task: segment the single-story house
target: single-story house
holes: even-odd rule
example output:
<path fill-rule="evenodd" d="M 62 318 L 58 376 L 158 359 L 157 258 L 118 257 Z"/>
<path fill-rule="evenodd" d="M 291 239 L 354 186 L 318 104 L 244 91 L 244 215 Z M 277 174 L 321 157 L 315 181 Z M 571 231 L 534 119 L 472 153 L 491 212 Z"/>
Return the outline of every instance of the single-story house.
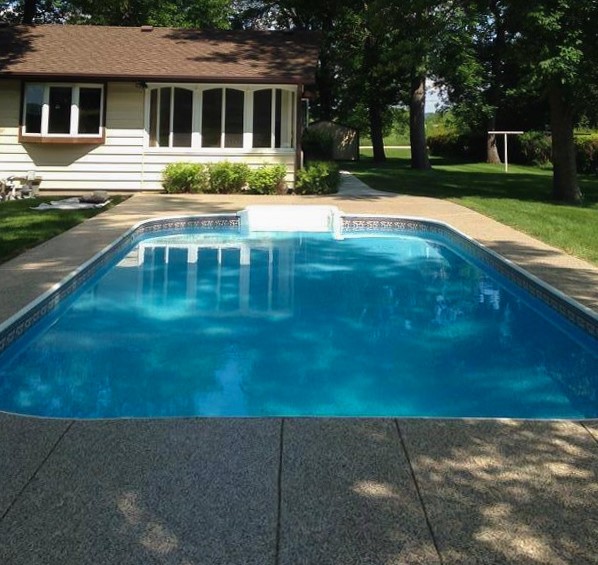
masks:
<path fill-rule="evenodd" d="M 42 188 L 65 190 L 161 190 L 161 173 L 167 164 L 178 161 L 209 162 L 227 160 L 257 166 L 266 163 L 282 163 L 288 168 L 287 181 L 291 186 L 301 162 L 302 102 L 306 87 L 314 83 L 318 54 L 318 36 L 305 32 L 247 31 L 203 31 L 143 26 L 139 28 L 62 25 L 0 26 L 0 176 L 25 175 L 31 171 L 43 178 Z"/>

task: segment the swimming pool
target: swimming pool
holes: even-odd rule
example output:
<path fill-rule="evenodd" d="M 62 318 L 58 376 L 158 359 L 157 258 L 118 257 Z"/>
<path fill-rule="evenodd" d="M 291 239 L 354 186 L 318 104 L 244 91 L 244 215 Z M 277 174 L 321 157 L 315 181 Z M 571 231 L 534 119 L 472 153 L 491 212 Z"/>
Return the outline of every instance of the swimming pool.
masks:
<path fill-rule="evenodd" d="M 241 233 L 237 216 L 147 222 L 77 274 L 72 283 L 47 296 L 25 314 L 0 330 L 0 410 L 41 416 L 79 418 L 218 416 L 262 417 L 269 416 L 595 418 L 598 414 L 598 344 L 594 317 L 441 224 L 392 218 L 345 217 L 341 233 Z"/>

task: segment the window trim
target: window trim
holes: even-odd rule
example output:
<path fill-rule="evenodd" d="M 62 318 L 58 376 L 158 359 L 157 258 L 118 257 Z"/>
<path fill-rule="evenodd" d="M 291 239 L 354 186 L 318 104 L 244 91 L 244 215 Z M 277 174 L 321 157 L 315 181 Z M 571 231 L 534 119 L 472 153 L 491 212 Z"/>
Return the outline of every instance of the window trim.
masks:
<path fill-rule="evenodd" d="M 22 88 L 20 121 L 19 128 L 19 142 L 24 143 L 86 144 L 101 144 L 105 142 L 106 129 L 105 125 L 106 107 L 106 83 L 66 82 L 47 82 L 25 81 Z M 51 87 L 70 87 L 72 92 L 70 123 L 70 133 L 49 133 L 49 103 L 50 91 Z M 101 92 L 100 103 L 100 126 L 97 134 L 83 133 L 78 133 L 80 88 L 99 88 Z M 26 129 L 27 85 L 39 85 L 43 87 L 43 96 L 40 132 L 28 133 Z"/>
<path fill-rule="evenodd" d="M 147 84 L 145 91 L 144 120 L 144 151 L 148 153 L 166 153 L 216 155 L 227 155 L 254 154 L 258 155 L 279 154 L 292 154 L 296 153 L 298 143 L 295 137 L 297 114 L 297 98 L 298 94 L 296 85 L 280 84 L 263 84 L 249 85 L 245 84 L 201 83 L 164 83 L 154 82 Z M 193 91 L 193 111 L 191 141 L 191 147 L 158 147 L 150 145 L 150 99 L 152 90 L 166 87 L 175 88 L 184 88 Z M 232 89 L 242 91 L 244 95 L 244 117 L 243 146 L 238 148 L 225 147 L 224 132 L 226 95 L 222 96 L 223 108 L 220 147 L 202 147 L 202 133 L 203 95 L 204 91 L 212 89 Z M 288 113 L 286 117 L 289 144 L 276 149 L 275 144 L 274 119 L 271 126 L 271 143 L 270 147 L 253 148 L 253 93 L 260 90 L 273 90 L 273 105 L 272 109 L 273 117 L 275 113 L 275 92 L 277 88 L 281 90 L 288 95 Z M 285 105 L 281 104 L 281 113 Z"/>

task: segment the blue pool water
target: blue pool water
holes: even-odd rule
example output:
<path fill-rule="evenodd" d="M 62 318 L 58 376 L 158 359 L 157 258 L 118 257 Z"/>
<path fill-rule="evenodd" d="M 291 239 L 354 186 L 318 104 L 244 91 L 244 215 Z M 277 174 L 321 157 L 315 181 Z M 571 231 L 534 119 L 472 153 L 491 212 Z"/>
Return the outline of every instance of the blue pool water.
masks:
<path fill-rule="evenodd" d="M 361 416 L 581 418 L 598 416 L 598 349 L 596 343 L 517 288 L 446 245 L 439 236 L 371 236 L 335 241 L 327 234 L 273 234 L 245 237 L 224 231 L 220 233 L 184 234 L 144 240 L 118 263 L 84 287 L 0 356 L 0 411 L 69 418 L 211 416 Z"/>

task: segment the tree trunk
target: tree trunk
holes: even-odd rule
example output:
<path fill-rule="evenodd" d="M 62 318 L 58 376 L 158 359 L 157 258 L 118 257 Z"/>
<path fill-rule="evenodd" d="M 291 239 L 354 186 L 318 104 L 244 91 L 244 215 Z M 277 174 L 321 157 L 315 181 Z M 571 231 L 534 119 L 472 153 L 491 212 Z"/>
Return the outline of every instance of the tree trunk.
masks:
<path fill-rule="evenodd" d="M 412 169 L 425 170 L 431 168 L 429 160 L 426 142 L 425 123 L 425 82 L 426 78 L 424 73 L 413 71 L 411 80 L 409 113 L 410 125 L 411 165 Z"/>
<path fill-rule="evenodd" d="M 496 114 L 500 101 L 500 88 L 504 54 L 506 41 L 506 32 L 504 24 L 504 15 L 502 9 L 503 2 L 495 0 L 491 2 L 489 6 L 495 28 L 495 35 L 492 43 L 490 85 L 488 89 L 488 104 L 492 108 L 491 115 L 488 119 L 487 126 L 487 131 L 492 131 L 496 130 Z M 486 162 L 491 163 L 500 164 L 501 162 L 497 147 L 495 134 L 488 134 L 486 150 Z"/>
<path fill-rule="evenodd" d="M 329 121 L 333 119 L 333 87 L 334 89 L 333 66 L 329 53 L 331 52 L 331 36 L 333 28 L 333 24 L 332 17 L 328 14 L 324 16 L 322 23 L 323 45 L 320 52 L 319 66 L 316 75 L 316 79 L 319 96 L 319 119 Z"/>
<path fill-rule="evenodd" d="M 37 0 L 24 0 L 23 7 L 22 24 L 29 25 L 33 24 L 37 9 Z"/>
<path fill-rule="evenodd" d="M 374 162 L 385 162 L 386 159 L 383 136 L 382 115 L 381 107 L 377 100 L 370 100 L 368 105 L 369 109 L 370 131 L 373 148 L 373 158 Z"/>
<path fill-rule="evenodd" d="M 495 134 L 488 134 L 487 139 L 487 152 L 486 150 L 487 157 L 486 162 L 489 163 L 500 164 L 501 162 L 497 147 L 496 136 Z M 494 131 L 496 126 L 496 120 L 494 116 L 488 120 L 487 128 L 488 126 L 488 131 Z"/>
<path fill-rule="evenodd" d="M 559 83 L 555 82 L 550 87 L 549 97 L 552 138 L 553 182 L 553 191 L 552 195 L 555 200 L 576 204 L 582 203 L 582 195 L 578 184 L 574 140 L 573 134 L 574 130 L 573 110 L 570 104 L 566 102 L 562 87 Z"/>

